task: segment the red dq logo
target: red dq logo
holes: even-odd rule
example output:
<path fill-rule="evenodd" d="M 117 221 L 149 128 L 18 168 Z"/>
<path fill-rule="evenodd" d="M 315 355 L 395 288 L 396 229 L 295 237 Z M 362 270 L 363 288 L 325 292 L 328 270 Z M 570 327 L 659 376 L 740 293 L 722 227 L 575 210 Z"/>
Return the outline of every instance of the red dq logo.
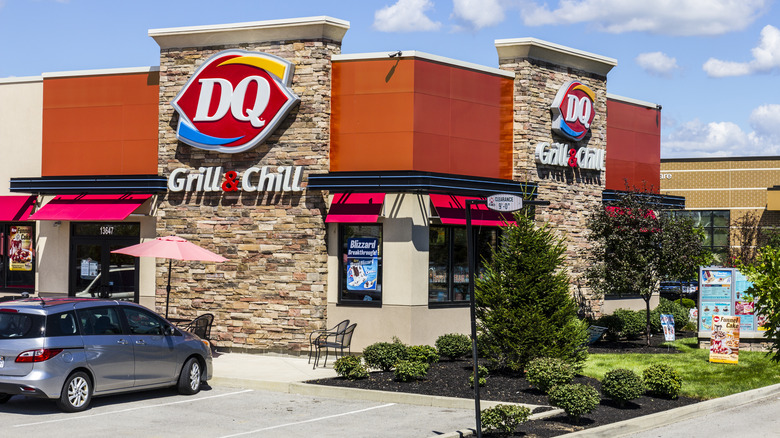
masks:
<path fill-rule="evenodd" d="M 595 116 L 594 106 L 595 94 L 590 88 L 577 81 L 572 81 L 563 85 L 557 93 L 551 108 L 553 115 L 552 127 L 553 131 L 574 141 L 578 141 L 585 137 Z"/>
<path fill-rule="evenodd" d="M 197 148 L 228 153 L 236 153 L 248 150 L 265 141 L 300 99 L 290 88 L 294 67 L 290 62 L 273 55 L 235 50 L 228 50 L 217 54 L 205 62 L 194 74 L 173 101 L 172 105 L 179 114 L 177 138 L 181 141 Z"/>

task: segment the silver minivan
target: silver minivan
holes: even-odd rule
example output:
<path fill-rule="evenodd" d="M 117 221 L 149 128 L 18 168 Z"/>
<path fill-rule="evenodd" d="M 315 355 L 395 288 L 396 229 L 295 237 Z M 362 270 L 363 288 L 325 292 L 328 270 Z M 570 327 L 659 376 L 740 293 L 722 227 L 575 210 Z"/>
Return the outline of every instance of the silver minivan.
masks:
<path fill-rule="evenodd" d="M 154 312 L 140 305 L 123 301 L 71 298 L 33 298 L 0 303 L 0 403 L 5 403 L 15 394 L 56 400 L 59 407 L 66 412 L 79 412 L 88 407 L 92 397 L 131 391 L 174 386 L 183 394 L 195 394 L 212 376 L 212 357 L 209 343 L 186 331 L 178 328 Z"/>

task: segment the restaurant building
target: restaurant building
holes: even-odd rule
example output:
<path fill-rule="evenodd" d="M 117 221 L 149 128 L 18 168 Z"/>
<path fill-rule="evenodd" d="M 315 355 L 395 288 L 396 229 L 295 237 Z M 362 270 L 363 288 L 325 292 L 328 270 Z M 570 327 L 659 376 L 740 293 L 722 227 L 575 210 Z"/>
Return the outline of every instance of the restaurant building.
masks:
<path fill-rule="evenodd" d="M 40 77 L 0 79 L 0 146 L 7 158 L 0 171 L 9 184 L 1 189 L 3 268 L 1 289 L 9 298 L 27 291 L 39 296 L 111 296 L 164 310 L 168 261 L 131 258 L 110 251 L 160 236 L 176 234 L 229 259 L 225 263 L 173 262 L 171 317 L 215 314 L 212 336 L 215 345 L 235 351 L 307 352 L 309 332 L 348 319 L 357 324 L 352 350 L 396 337 L 409 344 L 432 344 L 440 334 L 469 331 L 465 201 L 497 193 L 517 194 L 534 203 L 537 221 L 550 222 L 568 243 L 567 260 L 573 294 L 589 313 L 600 314 L 604 300 L 592 296 L 582 276 L 588 263 L 589 246 L 585 234 L 587 214 L 629 187 L 659 187 L 660 106 L 607 94 L 607 75 L 617 60 L 531 38 L 497 40 L 498 66 L 488 67 L 414 51 L 341 54 L 341 44 L 350 23 L 327 16 L 237 24 L 149 30 L 149 34 L 160 46 L 160 66 L 134 69 L 49 73 Z M 472 210 L 479 254 L 488 254 L 506 217 L 476 205 Z"/>

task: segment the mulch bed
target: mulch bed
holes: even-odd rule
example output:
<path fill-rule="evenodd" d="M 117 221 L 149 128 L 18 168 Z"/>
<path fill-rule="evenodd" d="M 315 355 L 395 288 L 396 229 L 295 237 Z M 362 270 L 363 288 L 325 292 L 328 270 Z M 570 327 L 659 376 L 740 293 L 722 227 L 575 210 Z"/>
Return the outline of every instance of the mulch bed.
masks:
<path fill-rule="evenodd" d="M 405 383 L 395 381 L 392 372 L 372 372 L 367 379 L 351 381 L 341 378 L 315 380 L 306 383 L 355 388 L 474 399 L 474 393 L 468 382 L 472 369 L 471 360 L 448 361 L 444 360 L 432 365 L 425 380 Z M 580 430 L 604 425 L 675 408 L 698 402 L 700 400 L 682 397 L 674 400 L 643 396 L 621 409 L 609 400 L 603 400 L 593 412 L 582 417 L 579 424 L 572 423 L 565 414 L 528 422 L 518 427 L 515 437 L 536 437 L 540 438 L 553 437 Z M 486 385 L 480 389 L 480 399 L 484 400 L 542 405 L 548 405 L 547 395 L 531 387 L 520 374 L 491 374 L 487 379 Z M 651 339 L 651 347 L 645 346 L 645 340 L 613 342 L 599 341 L 589 348 L 590 353 L 609 354 L 636 353 L 650 354 L 676 353 L 676 350 L 657 345 L 663 342 L 663 336 L 654 335 Z M 600 391 L 600 381 L 578 375 L 573 383 L 588 383 Z M 484 438 L 500 436 L 483 433 Z M 534 413 L 544 411 L 550 408 L 538 408 Z M 473 421 L 467 421 L 463 426 L 473 425 Z"/>

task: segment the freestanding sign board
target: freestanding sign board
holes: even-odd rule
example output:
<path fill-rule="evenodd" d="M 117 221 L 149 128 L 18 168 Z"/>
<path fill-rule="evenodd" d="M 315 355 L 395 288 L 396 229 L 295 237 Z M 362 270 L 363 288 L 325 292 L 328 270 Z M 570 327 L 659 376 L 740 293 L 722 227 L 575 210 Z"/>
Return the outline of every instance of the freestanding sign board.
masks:
<path fill-rule="evenodd" d="M 711 336 L 709 362 L 738 364 L 738 360 L 740 331 L 740 316 L 724 316 L 714 315 L 712 320 L 713 328 Z"/>
<path fill-rule="evenodd" d="M 740 328 L 742 332 L 763 331 L 763 318 L 755 313 L 754 303 L 745 297 L 745 291 L 752 285 L 743 274 L 734 268 L 712 267 L 700 268 L 699 283 L 699 304 L 698 319 L 700 331 L 713 331 L 713 318 L 717 316 L 740 316 Z"/>

